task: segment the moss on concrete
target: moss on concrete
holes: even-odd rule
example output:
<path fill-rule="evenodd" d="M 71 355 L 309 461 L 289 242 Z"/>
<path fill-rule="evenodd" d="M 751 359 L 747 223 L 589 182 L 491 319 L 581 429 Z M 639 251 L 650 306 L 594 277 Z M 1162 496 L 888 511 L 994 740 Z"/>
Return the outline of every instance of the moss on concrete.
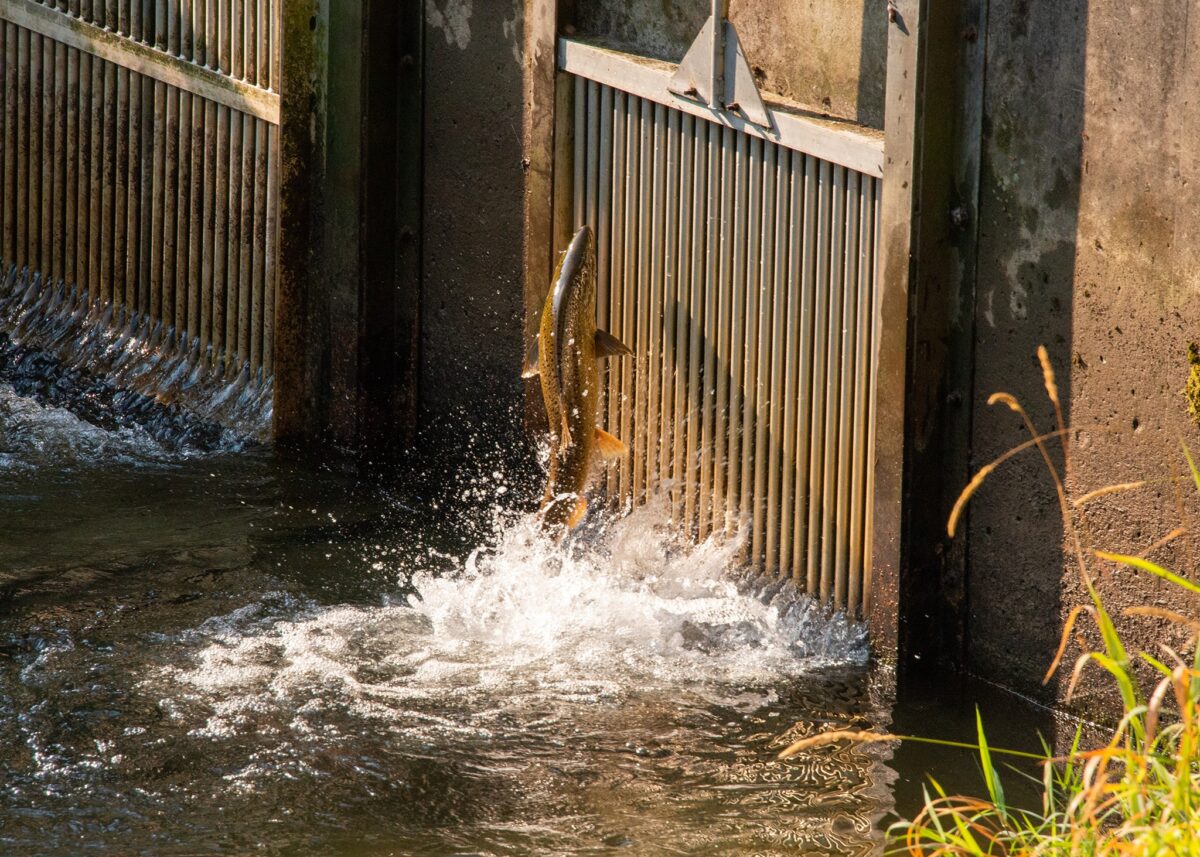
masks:
<path fill-rule="evenodd" d="M 1187 401 L 1188 412 L 1195 424 L 1200 425 L 1200 349 L 1195 342 L 1189 343 L 1187 351 L 1189 366 L 1189 372 L 1187 382 L 1183 394 Z"/>

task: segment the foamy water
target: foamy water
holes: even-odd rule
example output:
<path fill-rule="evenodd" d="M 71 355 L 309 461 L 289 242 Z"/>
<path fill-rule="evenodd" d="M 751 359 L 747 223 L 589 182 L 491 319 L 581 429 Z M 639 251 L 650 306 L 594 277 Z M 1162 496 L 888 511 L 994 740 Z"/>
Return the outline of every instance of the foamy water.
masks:
<path fill-rule="evenodd" d="M 419 570 L 411 579 L 412 593 L 374 605 L 317 606 L 277 592 L 205 622 L 180 638 L 189 650 L 184 663 L 161 670 L 147 682 L 173 699 L 173 707 L 203 705 L 211 711 L 201 730 L 213 736 L 235 734 L 269 711 L 295 712 L 292 728 L 305 731 L 330 708 L 348 709 L 401 730 L 485 732 L 529 704 L 616 701 L 632 693 L 679 689 L 720 698 L 729 688 L 763 687 L 829 665 L 865 662 L 864 631 L 788 590 L 772 598 L 733 582 L 740 542 L 686 547 L 663 532 L 661 509 L 648 508 L 623 519 L 585 541 L 559 547 L 543 538 L 533 515 L 508 524 L 493 548 L 475 551 L 456 573 L 436 575 Z M 414 714 L 421 703 L 436 703 L 441 712 L 432 719 Z"/>
<path fill-rule="evenodd" d="M 81 419 L 67 409 L 44 404 L 31 397 L 18 394 L 11 385 L 0 383 L 0 472 L 30 472 L 47 463 L 60 467 L 101 463 L 162 462 L 177 457 L 141 427 L 132 425 L 115 430 L 106 430 Z"/>

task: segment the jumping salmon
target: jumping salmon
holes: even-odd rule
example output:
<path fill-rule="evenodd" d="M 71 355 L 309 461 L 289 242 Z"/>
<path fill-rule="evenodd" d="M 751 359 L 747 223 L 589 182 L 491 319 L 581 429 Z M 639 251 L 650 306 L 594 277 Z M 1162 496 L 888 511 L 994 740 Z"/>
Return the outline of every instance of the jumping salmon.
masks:
<path fill-rule="evenodd" d="M 523 377 L 539 375 L 550 433 L 549 473 L 542 503 L 546 529 L 574 528 L 588 508 L 584 494 L 596 453 L 608 460 L 629 454 L 625 444 L 596 425 L 600 389 L 598 360 L 633 353 L 609 333 L 596 329 L 596 275 L 594 244 L 590 227 L 583 225 L 560 258 L 543 311 L 539 333 L 528 351 Z"/>

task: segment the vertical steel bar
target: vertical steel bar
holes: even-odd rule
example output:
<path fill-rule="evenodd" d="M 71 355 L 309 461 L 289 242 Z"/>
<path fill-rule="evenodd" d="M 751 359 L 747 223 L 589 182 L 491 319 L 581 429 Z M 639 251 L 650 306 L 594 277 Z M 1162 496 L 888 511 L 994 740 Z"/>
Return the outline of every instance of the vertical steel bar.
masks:
<path fill-rule="evenodd" d="M 860 181 L 857 205 L 859 211 L 856 289 L 854 401 L 852 406 L 853 422 L 851 448 L 851 502 L 849 512 L 849 540 L 847 609 L 853 615 L 860 615 L 863 567 L 863 515 L 867 498 L 865 490 L 865 470 L 867 463 L 866 437 L 868 416 L 867 409 L 868 378 L 871 370 L 870 338 L 871 308 L 870 302 L 873 211 L 871 204 L 872 179 L 864 175 Z"/>
<path fill-rule="evenodd" d="M 270 29 L 271 25 L 270 18 L 271 0 L 255 0 L 257 41 L 256 47 L 257 67 L 256 81 L 257 85 L 263 88 L 271 88 L 271 83 L 270 69 L 271 65 Z"/>
<path fill-rule="evenodd" d="M 220 35 L 221 31 L 219 19 L 219 10 L 221 6 L 222 0 L 205 0 L 205 38 L 204 42 L 205 50 L 204 63 L 207 67 L 215 69 L 220 67 Z"/>
<path fill-rule="evenodd" d="M 206 136 L 205 120 L 205 101 L 197 95 L 191 99 L 191 117 L 189 213 L 187 219 L 187 231 L 188 243 L 186 328 L 189 349 L 194 349 L 198 346 L 200 331 L 201 272 L 203 264 L 204 211 L 203 202 L 205 179 L 204 173 Z"/>
<path fill-rule="evenodd" d="M 693 250 L 691 238 L 694 218 L 695 156 L 695 120 L 689 113 L 680 117 L 679 174 L 679 201 L 680 211 L 678 220 L 675 349 L 676 361 L 674 395 L 674 428 L 672 442 L 672 479 L 674 487 L 672 498 L 672 520 L 677 525 L 684 523 L 690 527 L 690 484 L 688 480 L 690 465 L 686 440 L 692 423 L 691 414 L 691 370 L 690 347 L 692 322 L 690 297 L 692 289 L 691 275 Z"/>
<path fill-rule="evenodd" d="M 216 239 L 216 220 L 223 207 L 217 200 L 218 146 L 218 105 L 207 100 L 204 104 L 204 144 L 203 229 L 200 280 L 201 305 L 200 310 L 200 350 L 206 365 L 211 368 L 220 355 L 209 350 L 214 346 L 220 326 L 215 321 L 219 301 L 220 285 L 216 280 L 214 272 L 220 255 L 223 259 L 223 249 Z"/>
<path fill-rule="evenodd" d="M 694 151 L 693 165 L 692 210 L 689 254 L 690 270 L 689 281 L 690 316 L 689 320 L 687 429 L 685 515 L 686 526 L 699 537 L 701 491 L 699 466 L 702 423 L 705 400 L 701 372 L 705 331 L 704 298 L 705 266 L 708 184 L 708 123 L 701 120 L 696 123 L 692 144 Z"/>
<path fill-rule="evenodd" d="M 154 46 L 161 50 L 167 50 L 169 42 L 168 24 L 169 0 L 151 0 L 151 7 L 154 13 Z"/>
<path fill-rule="evenodd" d="M 41 254 L 39 267 L 46 284 L 53 283 L 54 228 L 53 163 L 58 153 L 53 149 L 55 110 L 54 56 L 55 43 L 52 39 L 42 38 L 41 64 L 40 73 L 42 94 L 41 127 L 33 129 L 40 134 L 42 151 L 37 165 L 41 172 L 40 181 L 41 192 L 40 217 Z"/>
<path fill-rule="evenodd" d="M 597 306 L 598 324 L 607 331 L 611 326 L 612 286 L 612 224 L 616 215 L 613 205 L 615 175 L 613 163 L 615 150 L 613 92 L 612 87 L 600 86 L 598 105 L 594 93 L 589 92 L 588 110 L 592 113 L 599 112 L 599 130 L 597 176 L 597 208 L 595 226 L 597 261 Z M 615 361 L 608 360 L 600 368 L 601 397 L 598 402 L 598 421 L 605 423 L 608 412 L 608 394 L 615 371 Z M 605 487 L 613 480 L 614 466 L 610 464 L 605 466 Z M 609 423 L 606 427 L 611 431 L 613 426 Z M 609 486 L 609 500 L 613 496 Z"/>
<path fill-rule="evenodd" d="M 624 246 L 626 197 L 625 193 L 628 149 L 627 110 L 627 95 L 623 92 L 615 90 L 612 104 L 613 122 L 612 223 L 610 261 L 609 331 L 619 338 L 625 335 L 621 325 L 621 301 L 624 279 Z M 618 361 L 609 365 L 607 393 L 607 431 L 620 436 L 620 410 L 621 368 Z M 619 504 L 620 484 L 620 465 L 608 467 L 606 483 L 607 493 L 610 503 Z"/>
<path fill-rule="evenodd" d="M 30 38 L 29 72 L 30 88 L 30 103 L 27 144 L 29 154 L 27 180 L 28 184 L 27 202 L 28 234 L 27 259 L 31 274 L 42 274 L 41 218 L 42 198 L 41 190 L 42 156 L 42 115 L 44 105 L 42 87 L 42 37 L 33 33 Z"/>
<path fill-rule="evenodd" d="M 124 290 L 127 321 L 133 318 L 137 311 L 140 246 L 140 218 L 144 215 L 140 207 L 141 189 L 143 178 L 140 155 L 144 133 L 141 91 L 142 79 L 140 75 L 131 72 L 127 79 L 128 127 L 126 168 L 127 172 L 126 237 L 126 256 L 124 264 Z"/>
<path fill-rule="evenodd" d="M 651 316 L 649 287 L 651 226 L 654 164 L 653 103 L 643 98 L 640 102 L 637 145 L 639 156 L 637 172 L 636 243 L 632 249 L 634 290 L 631 295 L 635 310 L 632 348 L 633 392 L 630 421 L 632 431 L 631 498 L 635 505 L 641 503 L 644 497 L 648 432 L 646 408 L 648 395 L 647 382 L 648 369 L 647 358 L 650 348 L 650 320 Z"/>
<path fill-rule="evenodd" d="M 239 229 L 240 245 L 238 275 L 238 368 L 239 373 L 248 364 L 250 356 L 251 284 L 253 253 L 253 217 L 255 168 L 253 119 L 247 115 L 242 117 L 242 139 L 240 173 L 241 184 L 240 195 L 240 216 Z"/>
<path fill-rule="evenodd" d="M 257 9 L 262 0 L 246 0 L 244 12 L 243 38 L 244 72 L 243 77 L 247 82 L 257 85 L 258 79 L 258 61 L 257 50 L 258 44 Z"/>
<path fill-rule="evenodd" d="M 149 320 L 153 324 L 161 321 L 163 314 L 163 267 L 164 245 L 163 237 L 165 202 L 165 177 L 167 118 L 167 95 L 165 83 L 154 81 L 154 123 L 153 152 L 151 233 L 150 240 Z"/>
<path fill-rule="evenodd" d="M 63 43 L 54 42 L 54 55 L 53 146 L 52 207 L 53 212 L 51 277 L 54 281 L 61 281 L 65 276 L 65 253 L 67 230 L 65 219 L 66 145 L 66 122 L 68 93 L 67 48 Z"/>
<path fill-rule="evenodd" d="M 176 347 L 183 343 L 187 333 L 187 310 L 190 292 L 189 269 L 191 193 L 192 187 L 192 94 L 181 90 L 178 94 L 178 118 L 176 172 L 173 178 L 176 216 L 174 226 L 174 275 L 171 279 L 174 284 L 174 301 L 170 320 L 174 330 Z"/>
<path fill-rule="evenodd" d="M 103 240 L 101 207 L 103 202 L 103 189 L 105 173 L 104 140 L 105 105 L 105 67 L 109 64 L 99 59 L 94 59 L 91 66 L 90 95 L 90 168 L 89 172 L 90 190 L 88 218 L 89 234 L 89 297 L 94 305 L 105 298 L 100 292 L 108 283 L 103 269 L 101 245 Z"/>
<path fill-rule="evenodd" d="M 216 9 L 217 43 L 217 69 L 226 74 L 231 73 L 232 65 L 231 61 L 232 41 L 231 23 L 232 19 L 232 0 L 215 0 Z"/>
<path fill-rule="evenodd" d="M 224 292 L 224 365 L 227 378 L 234 374 L 240 362 L 240 356 L 237 352 L 238 273 L 240 269 L 238 258 L 239 242 L 238 230 L 240 213 L 239 194 L 240 190 L 241 134 L 242 114 L 230 109 L 229 114 L 225 193 L 217 198 L 227 208 L 224 223 L 225 242 L 218 245 L 218 252 L 225 255 L 222 285 Z"/>
<path fill-rule="evenodd" d="M 19 103 L 25 96 L 19 85 L 19 69 L 18 46 L 20 38 L 17 28 L 11 23 L 4 22 L 4 148 L 4 213 L 2 250 L 5 273 L 18 262 L 19 242 L 17 236 L 19 216 L 17 191 L 19 122 Z M 70 64 L 68 70 L 68 98 L 71 90 Z M 68 142 L 68 151 L 73 153 L 73 144 Z M 72 168 L 69 160 L 68 169 Z"/>
<path fill-rule="evenodd" d="M 720 127 L 714 123 L 705 123 L 707 133 L 701 142 L 707 161 L 707 170 L 699 176 L 706 186 L 705 199 L 707 215 L 702 241 L 703 268 L 697 284 L 702 283 L 703 329 L 699 400 L 701 411 L 699 458 L 699 495 L 697 511 L 697 539 L 706 539 L 717 513 L 712 492 L 715 405 L 716 369 L 716 343 L 718 336 L 719 263 L 721 230 L 721 201 L 720 172 L 721 168 Z"/>
<path fill-rule="evenodd" d="M 811 403 L 811 419 L 809 425 L 809 442 L 807 548 L 807 589 L 814 597 L 820 592 L 821 578 L 821 531 L 824 425 L 826 388 L 828 308 L 830 287 L 829 275 L 830 259 L 830 211 L 832 203 L 832 165 L 824 160 L 819 162 L 815 273 L 814 283 L 816 294 L 813 317 L 813 371 L 810 397 L 807 401 Z"/>
<path fill-rule="evenodd" d="M 274 126 L 268 124 L 267 131 L 268 160 L 267 165 L 267 206 L 266 213 L 267 223 L 265 284 L 263 318 L 263 372 L 269 375 L 273 370 L 273 359 L 276 281 L 277 276 L 278 216 L 278 129 Z"/>
<path fill-rule="evenodd" d="M 78 86 L 79 97 L 78 110 L 78 139 L 77 158 L 78 162 L 77 183 L 75 196 L 76 208 L 75 256 L 77 272 L 77 288 L 81 294 L 88 293 L 89 299 L 96 297 L 94 292 L 89 293 L 90 275 L 89 235 L 91 188 L 90 174 L 93 167 L 91 156 L 91 144 L 92 124 L 91 119 L 92 73 L 93 59 L 89 53 L 79 52 Z"/>
<path fill-rule="evenodd" d="M 180 90 L 167 86 L 165 92 L 165 108 L 166 124 L 164 137 L 163 212 L 162 232 L 155 233 L 163 244 L 161 282 L 161 307 L 158 319 L 161 323 L 164 336 L 175 323 L 176 303 L 178 299 L 176 261 L 176 249 L 177 195 L 180 183 L 180 112 L 179 108 Z"/>
<path fill-rule="evenodd" d="M 726 533 L 731 519 L 730 487 L 726 483 L 727 462 L 731 340 L 736 335 L 731 329 L 732 295 L 734 289 L 732 274 L 737 212 L 734 203 L 737 165 L 735 131 L 731 128 L 722 126 L 720 145 L 721 172 L 719 181 L 720 199 L 719 203 L 720 217 L 716 219 L 718 254 L 715 280 L 712 287 L 717 294 L 714 381 L 706 384 L 707 393 L 715 395 L 712 446 L 713 472 L 712 479 L 712 532 L 720 534 Z"/>
<path fill-rule="evenodd" d="M 763 145 L 763 175 L 761 248 L 759 262 L 758 337 L 755 421 L 753 514 L 751 561 L 761 569 L 766 559 L 765 546 L 768 435 L 770 411 L 771 360 L 772 348 L 772 319 L 775 287 L 774 278 L 776 196 L 778 147 L 771 142 Z"/>
<path fill-rule="evenodd" d="M 663 364 L 664 272 L 664 227 L 666 200 L 664 196 L 666 185 L 667 153 L 667 110 L 662 104 L 655 104 L 653 108 L 653 169 L 650 238 L 649 281 L 649 347 L 646 358 L 647 399 L 643 432 L 646 438 L 645 483 L 643 499 L 648 499 L 657 488 L 660 478 L 658 464 L 661 406 L 661 368 Z"/>
<path fill-rule="evenodd" d="M 166 27 L 165 38 L 165 49 L 170 53 L 178 56 L 180 52 L 180 0 L 157 0 L 157 6 L 165 7 L 164 11 Z"/>
<path fill-rule="evenodd" d="M 779 551 L 781 527 L 781 463 L 784 429 L 785 361 L 791 362 L 792 354 L 784 345 L 788 324 L 787 312 L 793 284 L 788 277 L 788 263 L 792 190 L 792 172 L 789 152 L 780 146 L 777 153 L 776 178 L 774 251 L 770 260 L 774 270 L 771 315 L 773 327 L 772 336 L 767 449 L 767 490 L 765 536 L 766 568 L 785 574 Z"/>
<path fill-rule="evenodd" d="M 754 562 L 752 543 L 753 522 L 758 516 L 754 501 L 754 434 L 758 409 L 760 313 L 761 242 L 763 202 L 763 142 L 757 138 L 750 140 L 747 215 L 748 213 L 745 288 L 744 360 L 742 376 L 741 461 L 739 480 L 739 511 L 749 529 L 745 552 Z"/>
<path fill-rule="evenodd" d="M 21 227 L 21 237 L 18 243 L 22 264 L 35 273 L 37 265 L 37 219 L 33 213 L 37 204 L 38 194 L 37 180 L 30 174 L 40 169 L 38 153 L 39 134 L 32 131 L 39 126 L 38 113 L 41 103 L 40 93 L 32 58 L 40 47 L 40 37 L 31 34 L 26 30 L 21 30 L 20 56 L 21 88 L 21 99 L 18 136 L 19 160 L 19 195 L 18 210 Z"/>
<path fill-rule="evenodd" d="M 842 375 L 837 444 L 837 481 L 835 534 L 836 544 L 834 560 L 835 575 L 834 606 L 840 610 L 853 609 L 847 600 L 849 592 L 850 506 L 853 489 L 851 482 L 851 453 L 854 418 L 854 389 L 858 371 L 856 342 L 857 326 L 858 283 L 860 174 L 852 170 L 847 170 L 844 240 L 844 264 L 841 336 Z"/>
<path fill-rule="evenodd" d="M 27 177 L 29 166 L 30 90 L 30 32 L 18 27 L 18 46 L 17 73 L 18 77 L 16 139 L 16 204 L 14 210 L 16 217 L 16 250 L 14 261 L 19 268 L 30 265 L 28 217 L 29 207 L 28 197 L 29 191 Z"/>
<path fill-rule="evenodd" d="M 660 483 L 668 483 L 672 478 L 674 424 L 676 417 L 675 379 L 678 363 L 678 352 L 676 348 L 676 333 L 679 320 L 678 265 L 678 226 L 680 207 L 679 151 L 680 147 L 680 113 L 675 110 L 666 110 L 666 174 L 663 192 L 664 220 L 662 237 L 663 245 L 663 350 L 661 362 L 661 412 L 658 471 Z"/>
<path fill-rule="evenodd" d="M 844 266 L 846 169 L 838 164 L 833 171 L 833 200 L 830 230 L 830 245 L 829 306 L 827 345 L 829 353 L 827 375 L 825 426 L 821 546 L 821 599 L 823 604 L 831 604 L 834 596 L 836 495 L 837 467 L 837 435 L 840 425 L 838 413 L 841 399 L 840 390 L 843 379 L 841 344 L 842 309 L 844 286 Z"/>
<path fill-rule="evenodd" d="M 100 299 L 103 305 L 114 304 L 114 248 L 116 157 L 116 67 L 113 63 L 103 62 L 100 135 L 100 153 L 102 166 L 100 202 L 99 252 L 100 266 Z"/>
<path fill-rule="evenodd" d="M 244 78 L 244 6 L 245 0 L 231 0 L 230 11 L 230 45 L 231 45 L 229 74 L 235 78 L 240 79 Z"/>
<path fill-rule="evenodd" d="M 129 135 L 130 128 L 129 119 L 129 70 L 119 66 L 116 71 L 115 124 L 115 183 L 113 221 L 112 285 L 114 306 L 119 304 L 126 314 L 129 306 L 125 276 L 129 237 L 127 204 L 128 200 L 128 167 L 130 146 Z"/>
<path fill-rule="evenodd" d="M 740 530 L 744 523 L 742 519 L 748 511 L 742 503 L 741 465 L 743 431 L 743 393 L 746 382 L 745 368 L 746 338 L 746 305 L 748 294 L 747 269 L 747 229 L 749 217 L 750 136 L 738 133 L 736 146 L 732 235 L 733 248 L 729 287 L 732 293 L 729 360 L 730 386 L 728 410 L 728 424 L 726 492 L 727 499 L 726 534 L 731 535 Z"/>
<path fill-rule="evenodd" d="M 599 205 L 599 175 L 598 152 L 601 142 L 600 118 L 594 108 L 599 98 L 599 85 L 589 81 L 587 88 L 587 104 L 589 108 L 585 119 L 586 139 L 587 153 L 584 164 L 585 172 L 583 177 L 584 203 L 584 221 L 594 226 L 598 217 Z M 565 250 L 565 247 L 557 249 Z"/>
<path fill-rule="evenodd" d="M 637 296 L 637 256 L 639 232 L 640 178 L 642 161 L 640 112 L 642 99 L 631 95 L 626 100 L 626 123 L 627 139 L 624 246 L 623 253 L 624 274 L 620 308 L 622 320 L 621 337 L 634 351 L 633 356 L 620 361 L 621 389 L 619 402 L 620 410 L 620 435 L 628 444 L 633 445 L 633 433 L 636 427 L 633 415 L 636 399 L 635 379 L 639 345 L 636 338 Z M 632 497 L 632 483 L 633 465 L 632 456 L 625 456 L 620 463 L 619 493 L 623 505 Z"/>
<path fill-rule="evenodd" d="M 796 492 L 797 412 L 804 405 L 796 399 L 800 376 L 808 370 L 808 356 L 802 349 L 802 297 L 805 285 L 803 274 L 806 185 L 806 155 L 792 150 L 789 165 L 791 179 L 788 212 L 788 233 L 786 333 L 786 361 L 783 394 L 784 406 L 782 432 L 783 436 L 781 471 L 782 482 L 780 504 L 780 576 L 795 576 L 795 550 L 794 535 L 801 499 Z"/>
<path fill-rule="evenodd" d="M 250 343 L 251 370 L 256 376 L 263 363 L 262 341 L 265 263 L 264 253 L 268 238 L 266 226 L 266 210 L 268 159 L 266 124 L 262 119 L 256 119 L 253 123 L 254 140 L 253 151 L 254 158 L 253 167 L 253 266 L 251 272 L 252 291 L 250 317 L 251 334 Z"/>
<path fill-rule="evenodd" d="M 572 188 L 574 229 L 578 230 L 585 222 L 585 170 L 586 134 L 582 131 L 587 127 L 588 83 L 584 78 L 576 76 L 574 80 L 574 97 L 573 138 L 575 149 L 573 159 L 573 190 Z"/>
<path fill-rule="evenodd" d="M 143 76 L 140 81 L 141 87 L 141 115 L 143 123 L 140 134 L 140 152 L 139 183 L 140 187 L 139 216 L 137 308 L 141 326 L 147 324 L 150 317 L 152 259 L 156 242 L 152 236 L 155 202 L 154 169 L 155 143 L 161 123 L 156 107 L 156 89 L 154 81 L 148 76 Z M 149 27 L 151 10 L 147 9 L 143 19 Z"/>

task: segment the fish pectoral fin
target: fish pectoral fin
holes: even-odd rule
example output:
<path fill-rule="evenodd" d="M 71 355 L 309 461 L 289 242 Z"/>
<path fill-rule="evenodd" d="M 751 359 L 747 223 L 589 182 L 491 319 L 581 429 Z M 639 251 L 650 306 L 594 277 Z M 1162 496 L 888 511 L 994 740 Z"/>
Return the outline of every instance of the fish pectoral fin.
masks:
<path fill-rule="evenodd" d="M 598 427 L 594 433 L 596 447 L 601 457 L 607 460 L 614 460 L 624 458 L 629 452 L 627 445 L 613 435 Z"/>
<path fill-rule="evenodd" d="M 567 523 L 568 529 L 573 529 L 581 522 L 585 515 L 588 507 L 587 500 L 583 497 L 579 497 L 573 510 L 568 518 Z"/>
<path fill-rule="evenodd" d="M 560 454 L 567 449 L 571 447 L 573 440 L 570 430 L 568 420 L 565 412 L 562 417 L 561 435 L 558 450 Z"/>
<path fill-rule="evenodd" d="M 619 356 L 627 356 L 632 354 L 632 350 L 611 334 L 606 331 L 597 329 L 595 333 L 595 354 L 598 359 Z"/>
<path fill-rule="evenodd" d="M 535 377 L 540 374 L 539 356 L 539 340 L 535 337 L 531 342 L 526 351 L 521 377 L 524 379 Z"/>

